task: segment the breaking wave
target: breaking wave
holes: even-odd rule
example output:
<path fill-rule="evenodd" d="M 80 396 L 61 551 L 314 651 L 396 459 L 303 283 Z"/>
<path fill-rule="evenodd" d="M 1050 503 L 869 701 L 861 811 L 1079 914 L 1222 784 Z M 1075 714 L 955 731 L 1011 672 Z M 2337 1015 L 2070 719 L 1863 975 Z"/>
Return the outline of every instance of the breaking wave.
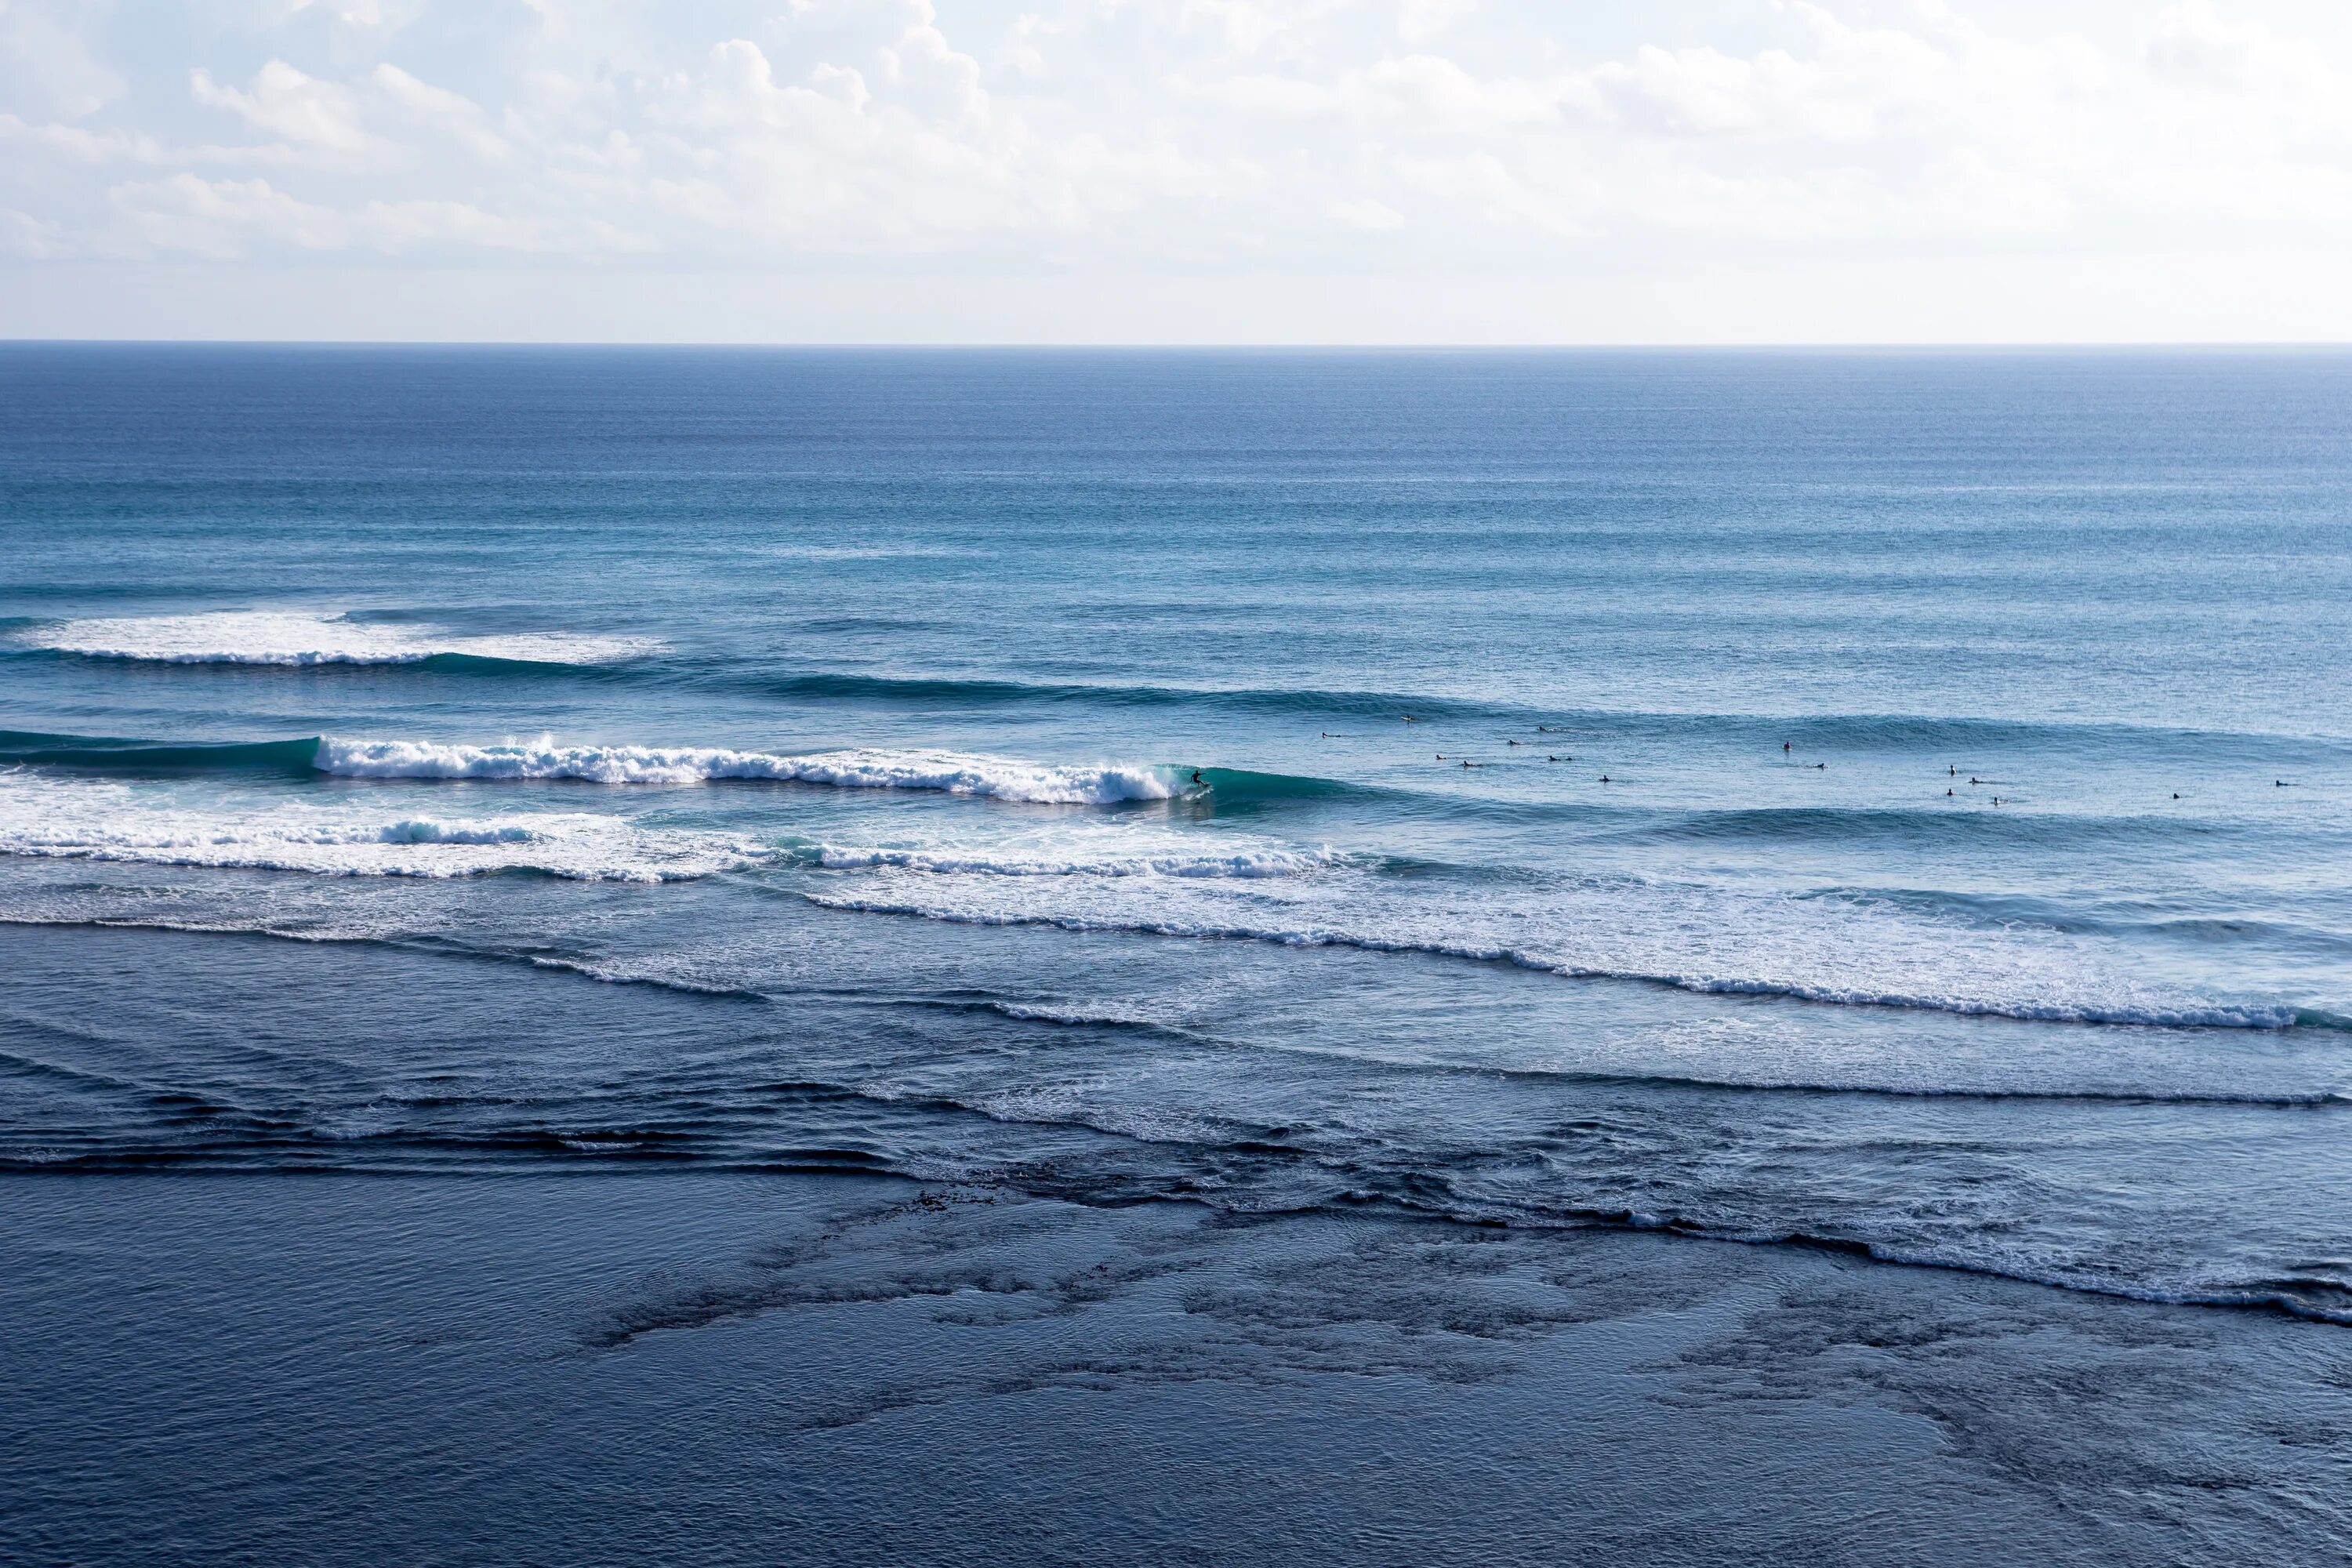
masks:
<path fill-rule="evenodd" d="M 313 767 L 333 775 L 370 778 L 577 781 L 610 784 L 677 784 L 725 780 L 790 782 L 852 788 L 922 790 L 1037 804 L 1098 805 L 1171 799 L 1180 793 L 1171 769 L 1132 765 L 1061 766 L 945 752 L 858 750 L 797 755 L 715 748 L 532 744 L 452 745 L 410 741 L 323 740 L 318 745 Z"/>
<path fill-rule="evenodd" d="M 545 665 L 604 664 L 654 651 L 662 646 L 652 640 L 561 633 L 525 633 L 488 636 L 465 635 L 425 625 L 351 619 L 341 616 L 283 612 L 256 611 L 73 620 L 17 633 L 16 645 L 34 651 L 142 662 L 293 667 L 415 664 L 436 658 L 457 658 Z"/>

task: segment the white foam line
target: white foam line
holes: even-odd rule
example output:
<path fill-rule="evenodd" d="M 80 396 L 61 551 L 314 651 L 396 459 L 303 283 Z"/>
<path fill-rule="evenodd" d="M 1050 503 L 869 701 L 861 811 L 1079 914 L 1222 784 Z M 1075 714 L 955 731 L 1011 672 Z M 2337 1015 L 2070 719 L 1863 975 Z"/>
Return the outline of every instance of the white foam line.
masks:
<path fill-rule="evenodd" d="M 1181 855 L 1133 856 L 1097 859 L 1026 859 L 915 850 L 817 846 L 811 853 L 824 869 L 904 869 L 940 875 L 980 875 L 1011 877 L 1092 877 L 1116 879 L 1151 877 L 1215 879 L 1290 877 L 1340 863 L 1340 856 L 1327 847 L 1313 852 L 1262 850 L 1208 856 Z"/>
<path fill-rule="evenodd" d="M 1080 767 L 1040 765 L 1007 759 L 940 752 L 891 752 L 861 749 L 803 756 L 723 749 L 556 745 L 551 742 L 473 746 L 408 741 L 321 740 L 313 766 L 339 776 L 411 779 L 567 780 L 613 784 L 677 784 L 725 780 L 796 782 L 854 788 L 922 790 L 1039 804 L 1097 805 L 1171 799 L 1178 792 L 1165 769 L 1118 764 Z"/>
<path fill-rule="evenodd" d="M 447 654 L 522 662 L 558 664 L 604 663 L 656 650 L 660 644 L 645 639 L 555 633 L 469 636 L 415 624 L 353 621 L 332 616 L 280 612 L 222 612 L 179 616 L 85 619 L 17 635 L 18 646 L 85 657 L 184 665 L 214 664 L 294 667 L 408 664 Z"/>
<path fill-rule="evenodd" d="M 1776 995 L 1823 1004 L 1913 1010 L 2036 1022 L 2273 1030 L 2293 1027 L 2297 1017 L 2293 1008 L 2255 1006 L 2147 1007 L 1996 1002 L 1748 978 L 1653 972 L 1563 963 L 1504 945 L 1385 938 L 1329 930 L 1281 930 L 1193 922 L 1100 920 L 1044 913 L 944 910 L 902 901 L 810 893 L 803 896 L 818 906 L 845 911 L 919 917 L 950 923 L 990 926 L 1047 926 L 1076 931 L 1125 932 L 1202 940 L 1248 941 L 1293 947 L 1341 947 L 1374 952 L 1412 953 L 1500 963 L 1569 978 L 1643 982 L 1700 994 Z"/>
<path fill-rule="evenodd" d="M 610 815 L 548 813 L 470 819 L 354 819 L 341 811 L 292 805 L 264 808 L 194 810 L 181 805 L 152 802 L 121 784 L 76 783 L 0 774 L 0 856 L 303 873 L 324 876 L 450 879 L 515 870 L 573 879 L 657 882 L 698 878 L 776 858 L 773 850 L 715 835 L 642 828 Z"/>

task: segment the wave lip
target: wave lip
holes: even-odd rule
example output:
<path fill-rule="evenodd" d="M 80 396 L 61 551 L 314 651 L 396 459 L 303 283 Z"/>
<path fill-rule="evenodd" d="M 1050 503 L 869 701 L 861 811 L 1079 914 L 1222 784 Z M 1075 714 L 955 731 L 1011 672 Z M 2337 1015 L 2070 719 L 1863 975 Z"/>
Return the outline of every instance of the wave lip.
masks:
<path fill-rule="evenodd" d="M 356 621 L 335 616 L 275 611 L 236 611 L 155 616 L 81 619 L 17 635 L 18 646 L 36 651 L 162 664 L 299 667 L 413 664 L 450 656 L 510 662 L 559 665 L 607 663 L 654 650 L 660 645 L 643 639 L 558 633 L 471 636 L 423 625 Z"/>
<path fill-rule="evenodd" d="M 853 788 L 923 790 L 1036 804 L 1101 805 L 1171 799 L 1179 792 L 1165 769 L 1119 764 L 1076 767 L 1038 764 L 1001 758 L 930 751 L 894 752 L 862 749 L 797 756 L 732 749 L 624 746 L 562 746 L 549 742 L 475 746 L 406 741 L 362 741 L 321 739 L 313 764 L 318 771 L 341 776 L 374 778 L 577 781 L 610 784 L 678 784 L 726 780 L 794 782 Z"/>

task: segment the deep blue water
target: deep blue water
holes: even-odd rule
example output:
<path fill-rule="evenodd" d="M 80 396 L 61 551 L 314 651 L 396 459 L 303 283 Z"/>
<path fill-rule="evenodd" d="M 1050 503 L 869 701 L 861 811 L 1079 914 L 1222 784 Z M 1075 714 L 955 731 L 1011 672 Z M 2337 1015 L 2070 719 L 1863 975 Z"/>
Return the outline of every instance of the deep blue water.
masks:
<path fill-rule="evenodd" d="M 1265 353 L 372 350 L 11 346 L 0 366 L 0 1170 L 59 1182 L 85 1173 L 594 1173 L 836 1171 L 989 1183 L 1096 1206 L 1172 1197 L 1233 1213 L 1377 1212 L 1524 1227 L 1642 1226 L 2004 1276 L 2116 1304 L 2135 1299 L 2352 1320 L 2352 356 L 2324 353 Z"/>

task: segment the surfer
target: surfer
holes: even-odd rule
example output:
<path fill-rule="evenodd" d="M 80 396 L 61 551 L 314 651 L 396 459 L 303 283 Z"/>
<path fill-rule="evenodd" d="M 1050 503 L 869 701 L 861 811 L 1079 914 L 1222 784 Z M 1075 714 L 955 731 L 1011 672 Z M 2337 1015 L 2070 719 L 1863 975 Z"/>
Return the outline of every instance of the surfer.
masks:
<path fill-rule="evenodd" d="M 1199 785 L 1205 785 L 1206 782 L 1201 771 L 1197 769 L 1192 772 L 1192 782 Z"/>

